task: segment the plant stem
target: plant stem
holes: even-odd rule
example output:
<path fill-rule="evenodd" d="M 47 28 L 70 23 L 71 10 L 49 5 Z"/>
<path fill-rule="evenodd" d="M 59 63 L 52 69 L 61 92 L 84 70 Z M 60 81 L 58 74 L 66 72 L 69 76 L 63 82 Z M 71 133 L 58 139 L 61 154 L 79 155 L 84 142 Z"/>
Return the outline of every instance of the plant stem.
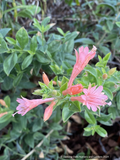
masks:
<path fill-rule="evenodd" d="M 16 9 L 22 8 L 26 8 L 26 5 L 20 5 L 22 6 L 17 6 L 4 11 L 2 14 L 4 15 L 6 13 Z"/>
<path fill-rule="evenodd" d="M 88 1 L 89 0 L 85 0 L 87 4 L 92 11 L 92 12 L 98 22 L 98 19 L 91 5 Z"/>
<path fill-rule="evenodd" d="M 35 149 L 39 147 L 43 144 L 44 140 L 44 139 L 32 150 L 23 158 L 20 160 L 25 160 L 37 150 Z M 50 133 L 51 135 L 54 130 L 53 129 L 44 137 L 47 138 L 50 136 Z M 61 123 L 62 120 L 61 120 L 57 123 Z"/>
<path fill-rule="evenodd" d="M 101 38 L 96 45 L 97 47 L 99 45 L 102 40 L 103 40 L 107 33 L 105 32 Z"/>
<path fill-rule="evenodd" d="M 14 9 L 14 17 L 16 23 L 17 21 L 17 9 Z M 16 8 L 16 4 L 15 0 L 13 0 L 13 4 L 12 2 L 14 8 Z"/>
<path fill-rule="evenodd" d="M 16 155 L 23 156 L 23 155 L 18 153 L 14 151 L 10 148 L 4 144 L 0 145 L 3 146 L 7 148 L 12 152 L 16 154 Z"/>

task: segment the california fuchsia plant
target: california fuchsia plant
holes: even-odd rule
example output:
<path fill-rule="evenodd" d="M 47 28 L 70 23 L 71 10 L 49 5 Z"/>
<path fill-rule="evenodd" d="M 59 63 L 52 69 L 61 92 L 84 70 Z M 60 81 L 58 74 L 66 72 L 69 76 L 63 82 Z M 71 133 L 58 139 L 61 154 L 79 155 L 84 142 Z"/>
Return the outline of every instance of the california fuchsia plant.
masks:
<path fill-rule="evenodd" d="M 76 78 L 79 74 L 84 68 L 86 69 L 85 67 L 91 59 L 95 56 L 97 48 L 94 45 L 91 51 L 89 51 L 88 47 L 80 47 L 79 50 L 79 54 L 76 49 L 75 51 L 76 55 L 76 62 L 73 68 L 72 73 L 70 79 L 65 78 L 64 76 L 61 81 L 62 82 L 58 81 L 58 77 L 55 77 L 54 80 L 49 81 L 48 77 L 44 72 L 42 76 L 44 83 L 39 82 L 41 89 L 36 90 L 33 94 L 37 95 L 41 95 L 44 99 L 37 99 L 29 100 L 25 98 L 20 99 L 19 97 L 16 101 L 20 103 L 17 108 L 18 112 L 16 112 L 13 116 L 17 113 L 22 115 L 23 116 L 29 111 L 34 108 L 43 103 L 51 102 L 51 103 L 45 110 L 43 118 L 45 122 L 47 120 L 52 116 L 53 110 L 57 107 L 61 107 L 62 109 L 62 117 L 64 122 L 68 120 L 70 116 L 76 112 L 80 112 L 84 111 L 84 116 L 86 120 L 90 123 L 90 126 L 86 127 L 85 130 L 85 135 L 87 131 L 88 133 L 94 135 L 95 131 L 103 137 L 107 135 L 107 132 L 102 128 L 98 125 L 96 120 L 97 118 L 101 116 L 100 112 L 105 105 L 111 106 L 111 102 L 106 102 L 108 99 L 108 92 L 106 96 L 105 94 L 103 85 L 98 82 L 94 81 L 94 84 L 89 77 L 87 72 L 85 74 L 82 78 L 76 79 Z M 86 83 L 83 79 L 88 76 L 89 81 Z M 78 83 L 74 85 L 73 86 L 74 79 Z M 91 70 L 87 69 L 89 73 L 89 71 Z M 96 118 L 95 120 L 94 114 Z"/>

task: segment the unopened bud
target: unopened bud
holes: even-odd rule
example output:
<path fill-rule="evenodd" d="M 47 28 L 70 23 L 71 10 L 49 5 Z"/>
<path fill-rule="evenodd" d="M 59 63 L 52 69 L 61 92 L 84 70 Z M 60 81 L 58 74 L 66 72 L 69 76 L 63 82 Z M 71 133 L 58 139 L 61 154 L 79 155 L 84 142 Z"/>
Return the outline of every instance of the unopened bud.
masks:
<path fill-rule="evenodd" d="M 96 52 L 97 48 L 93 45 L 92 51 L 95 52 Z"/>
<path fill-rule="evenodd" d="M 36 95 L 40 95 L 41 91 L 41 89 L 36 89 L 38 90 L 35 90 L 33 94 Z"/>
<path fill-rule="evenodd" d="M 109 70 L 108 74 L 110 75 L 114 74 L 114 73 L 116 70 L 116 68 L 113 68 Z"/>
<path fill-rule="evenodd" d="M 3 106 L 8 107 L 5 102 L 4 100 L 0 99 L 0 104 Z"/>
<path fill-rule="evenodd" d="M 38 30 L 37 35 L 38 37 L 39 35 L 42 39 L 42 35 Z"/>
<path fill-rule="evenodd" d="M 57 95 L 57 91 L 55 90 L 54 90 L 51 92 L 52 96 L 56 96 Z"/>
<path fill-rule="evenodd" d="M 58 81 L 58 84 L 61 88 L 61 81 Z"/>
<path fill-rule="evenodd" d="M 45 85 L 46 84 L 48 87 L 49 81 L 48 76 L 43 72 L 42 78 Z"/>
<path fill-rule="evenodd" d="M 53 85 L 57 85 L 56 81 L 53 81 Z"/>
<path fill-rule="evenodd" d="M 50 102 L 52 103 L 45 109 L 44 116 L 43 120 L 46 121 L 49 119 L 52 114 L 53 110 L 53 106 L 57 103 L 53 101 L 54 102 Z"/>
<path fill-rule="evenodd" d="M 104 80 L 107 79 L 108 76 L 105 72 L 102 77 L 103 77 Z"/>

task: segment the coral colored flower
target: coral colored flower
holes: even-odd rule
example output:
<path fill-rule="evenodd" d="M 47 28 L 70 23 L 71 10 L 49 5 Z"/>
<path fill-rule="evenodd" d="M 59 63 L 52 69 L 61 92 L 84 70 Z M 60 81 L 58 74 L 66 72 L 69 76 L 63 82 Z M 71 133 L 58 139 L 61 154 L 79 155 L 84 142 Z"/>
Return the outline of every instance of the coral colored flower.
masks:
<path fill-rule="evenodd" d="M 1 105 L 6 107 L 7 108 L 8 107 L 5 102 L 4 100 L 0 99 L 0 103 Z"/>
<path fill-rule="evenodd" d="M 8 114 L 8 112 L 3 112 L 5 113 L 0 113 L 0 118 L 6 114 Z"/>
<path fill-rule="evenodd" d="M 75 101 L 76 100 L 81 102 L 82 103 L 84 104 L 82 105 L 86 105 L 89 110 L 91 108 L 94 112 L 98 110 L 96 109 L 100 107 L 98 106 L 103 106 L 107 104 L 110 105 L 111 105 L 111 102 L 107 103 L 105 101 L 109 98 L 101 91 L 103 90 L 103 86 L 99 86 L 96 90 L 96 86 L 92 87 L 91 88 L 91 83 L 88 88 L 89 89 L 83 89 L 83 91 L 85 95 L 82 95 L 78 97 L 71 97 L 71 101 Z"/>
<path fill-rule="evenodd" d="M 48 77 L 43 71 L 42 77 L 44 84 L 46 84 L 48 87 L 49 81 Z"/>
<path fill-rule="evenodd" d="M 72 84 L 74 80 L 77 76 L 84 68 L 93 57 L 95 56 L 97 48 L 94 46 L 93 47 L 91 51 L 89 53 L 89 48 L 87 47 L 84 48 L 83 46 L 79 48 L 79 54 L 76 49 L 75 51 L 76 57 L 76 64 L 74 66 L 70 79 L 68 85 L 68 87 L 72 86 Z"/>
<path fill-rule="evenodd" d="M 44 119 L 43 117 L 44 121 L 47 121 L 50 117 L 51 116 L 53 111 L 53 106 L 57 103 L 55 101 L 51 102 L 51 103 L 45 110 L 44 115 Z"/>
<path fill-rule="evenodd" d="M 63 91 L 62 94 L 65 95 L 67 94 L 74 95 L 79 93 L 82 92 L 83 88 L 82 84 L 78 84 L 73 86 L 72 86 Z"/>
<path fill-rule="evenodd" d="M 41 99 L 37 99 L 29 100 L 25 98 L 22 97 L 22 99 L 20 98 L 17 99 L 17 102 L 20 103 L 17 107 L 16 109 L 19 110 L 17 112 L 13 114 L 13 116 L 18 113 L 19 114 L 21 114 L 23 116 L 29 111 L 34 108 L 43 103 L 50 102 L 54 100 L 54 98 Z"/>

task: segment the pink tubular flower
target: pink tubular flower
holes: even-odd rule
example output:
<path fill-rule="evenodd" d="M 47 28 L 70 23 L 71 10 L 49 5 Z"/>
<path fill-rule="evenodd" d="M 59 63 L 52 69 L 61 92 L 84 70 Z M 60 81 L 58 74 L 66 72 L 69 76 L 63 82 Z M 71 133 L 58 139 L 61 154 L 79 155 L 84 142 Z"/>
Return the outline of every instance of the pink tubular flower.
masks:
<path fill-rule="evenodd" d="M 95 56 L 97 48 L 94 46 L 93 47 L 91 51 L 89 53 L 89 48 L 87 47 L 84 48 L 83 46 L 79 48 L 79 54 L 76 49 L 75 51 L 76 57 L 76 64 L 74 66 L 70 79 L 68 85 L 68 87 L 72 86 L 72 84 L 74 80 L 77 76 L 84 68 L 93 57 Z"/>
<path fill-rule="evenodd" d="M 50 117 L 51 116 L 53 111 L 53 106 L 57 103 L 55 101 L 51 102 L 51 103 L 45 110 L 44 115 L 44 119 L 43 117 L 44 121 L 47 121 Z"/>
<path fill-rule="evenodd" d="M 109 98 L 101 91 L 103 90 L 103 86 L 99 86 L 96 90 L 96 86 L 92 87 L 91 88 L 91 83 L 88 88 L 89 89 L 83 89 L 83 91 L 85 95 L 82 95 L 78 97 L 71 97 L 71 101 L 75 101 L 76 100 L 81 102 L 81 104 L 82 102 L 84 106 L 85 104 L 90 111 L 90 107 L 92 110 L 92 111 L 96 112 L 98 110 L 96 109 L 100 107 L 98 106 L 103 106 L 107 104 L 110 105 L 111 105 L 111 102 L 107 103 L 105 101 Z"/>
<path fill-rule="evenodd" d="M 20 103 L 17 107 L 16 109 L 19 110 L 17 112 L 13 114 L 13 118 L 16 113 L 17 115 L 17 113 L 22 115 L 23 116 L 29 111 L 34 108 L 43 103 L 50 102 L 54 100 L 54 98 L 41 99 L 37 99 L 29 100 L 25 98 L 22 97 L 22 99 L 20 98 L 17 99 L 17 102 Z"/>
<path fill-rule="evenodd" d="M 4 116 L 6 114 L 8 114 L 8 112 L 2 112 L 4 113 L 0 113 L 0 118 Z"/>
<path fill-rule="evenodd" d="M 67 94 L 74 95 L 79 93 L 82 92 L 83 88 L 82 84 L 78 84 L 73 86 L 72 86 L 63 91 L 62 94 L 65 95 Z"/>

